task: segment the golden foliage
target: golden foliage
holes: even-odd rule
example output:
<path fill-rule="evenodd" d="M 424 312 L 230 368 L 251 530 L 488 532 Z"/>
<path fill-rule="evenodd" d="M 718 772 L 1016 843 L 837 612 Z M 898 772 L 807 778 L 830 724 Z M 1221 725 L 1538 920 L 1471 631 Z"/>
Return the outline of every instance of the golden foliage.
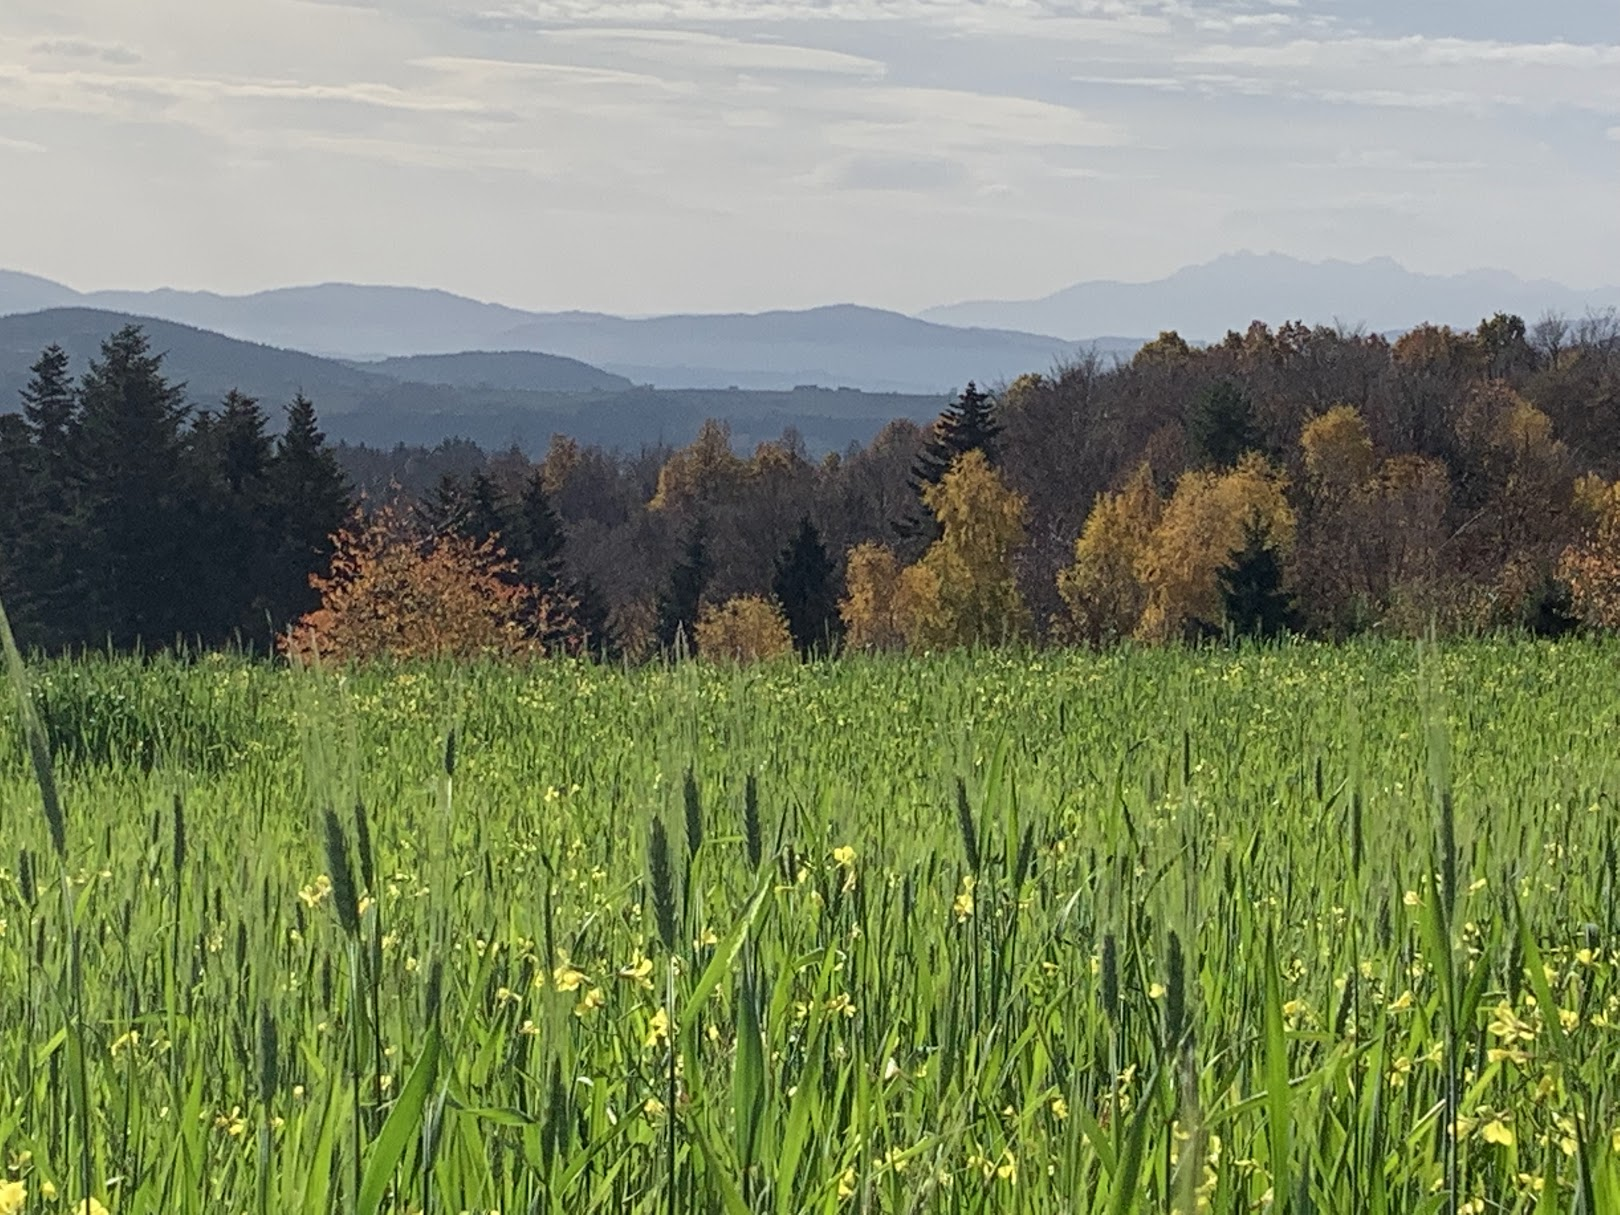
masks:
<path fill-rule="evenodd" d="M 1006 486 L 981 451 L 973 450 L 959 456 L 938 483 L 925 490 L 924 500 L 940 524 L 942 533 L 915 568 L 902 577 L 903 598 L 915 610 L 907 629 L 907 641 L 914 646 L 937 648 L 1003 642 L 1026 634 L 1029 626 L 1028 612 L 1016 582 L 1014 560 L 1025 539 L 1026 499 Z"/>
<path fill-rule="evenodd" d="M 697 650 L 704 658 L 745 663 L 770 659 L 793 653 L 794 648 L 788 625 L 780 609 L 774 602 L 755 595 L 733 597 L 723 604 L 706 606 L 694 629 Z"/>
<path fill-rule="evenodd" d="M 749 465 L 732 451 L 729 427 L 723 422 L 706 420 L 692 444 L 675 452 L 660 470 L 656 492 L 648 506 L 654 511 L 678 510 L 694 504 L 709 505 L 733 501 L 742 486 Z"/>
<path fill-rule="evenodd" d="M 1558 576 L 1568 584 L 1575 616 L 1587 625 L 1605 629 L 1620 629 L 1620 483 L 1609 484 L 1594 476 L 1582 478 L 1577 487 L 1577 501 L 1591 519 L 1581 540 L 1565 549 L 1558 564 Z"/>
<path fill-rule="evenodd" d="M 1183 364 L 1191 360 L 1195 353 L 1191 346 L 1174 330 L 1160 332 L 1157 338 L 1143 345 L 1133 358 L 1132 365 L 1138 367 L 1155 366 L 1174 366 Z"/>
<path fill-rule="evenodd" d="M 1148 465 L 1143 463 L 1119 492 L 1100 494 L 1075 545 L 1075 562 L 1058 573 L 1057 589 L 1068 613 L 1065 631 L 1075 640 L 1101 646 L 1132 634 L 1146 605 L 1146 593 L 1135 568 L 1163 514 L 1163 505 Z"/>
<path fill-rule="evenodd" d="M 297 658 L 343 661 L 394 658 L 450 657 L 464 659 L 485 655 L 537 652 L 539 640 L 564 623 L 547 619 L 549 607 L 511 579 L 515 568 L 491 538 L 480 545 L 453 534 L 423 538 L 414 531 L 400 511 L 388 506 L 363 519 L 357 519 L 337 534 L 329 574 L 311 576 L 311 586 L 321 594 L 321 606 L 301 620 L 280 642 L 283 652 Z"/>
<path fill-rule="evenodd" d="M 1245 522 L 1257 517 L 1278 549 L 1286 554 L 1292 544 L 1296 518 L 1285 496 L 1286 480 L 1257 453 L 1248 453 L 1230 472 L 1189 472 L 1182 476 L 1159 522 L 1135 563 L 1137 576 L 1146 591 L 1146 605 L 1135 632 L 1144 640 L 1164 640 L 1182 636 L 1192 625 L 1217 623 L 1224 613 L 1216 573 L 1243 543 Z"/>
<path fill-rule="evenodd" d="M 906 597 L 901 590 L 899 565 L 893 550 L 875 543 L 863 543 L 850 550 L 846 564 L 846 595 L 839 604 L 848 646 L 858 650 L 899 648 L 906 640 Z"/>
<path fill-rule="evenodd" d="M 1372 476 L 1376 468 L 1376 460 L 1368 427 L 1360 412 L 1354 406 L 1341 404 L 1314 418 L 1303 427 L 1300 440 L 1308 476 L 1313 484 L 1330 492 L 1340 492 L 1362 484 Z"/>

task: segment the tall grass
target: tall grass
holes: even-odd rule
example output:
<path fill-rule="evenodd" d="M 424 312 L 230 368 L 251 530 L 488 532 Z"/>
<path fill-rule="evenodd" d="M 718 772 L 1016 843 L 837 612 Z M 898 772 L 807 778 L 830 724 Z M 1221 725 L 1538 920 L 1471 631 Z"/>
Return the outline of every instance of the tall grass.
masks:
<path fill-rule="evenodd" d="M 70 1210 L 86 1194 L 124 1212 L 1024 1212 L 1602 1212 L 1620 1210 L 1620 871 L 1616 853 L 1617 645 L 1484 642 L 1419 651 L 1404 645 L 1069 656 L 992 654 L 725 669 L 694 665 L 630 672 L 581 665 L 375 669 L 314 677 L 225 659 L 20 665 L 0 728 L 0 810 L 17 864 L 0 878 L 0 1165 L 30 1192 L 28 1211 Z"/>

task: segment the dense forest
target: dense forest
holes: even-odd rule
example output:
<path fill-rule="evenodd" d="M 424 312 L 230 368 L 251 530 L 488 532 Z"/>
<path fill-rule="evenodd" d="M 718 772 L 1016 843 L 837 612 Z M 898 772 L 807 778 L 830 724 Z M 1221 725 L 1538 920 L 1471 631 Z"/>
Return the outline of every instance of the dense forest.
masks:
<path fill-rule="evenodd" d="M 1022 641 L 1088 645 L 1286 630 L 1316 637 L 1519 628 L 1545 634 L 1620 624 L 1620 321 L 1611 314 L 1527 323 L 1499 313 L 1470 332 L 1423 326 L 1396 339 L 1320 327 L 1255 325 L 1204 348 L 1166 332 L 1128 361 L 1091 359 L 982 392 L 971 384 L 931 428 L 897 420 L 867 445 L 813 460 L 793 432 L 740 454 L 717 422 L 680 450 L 608 451 L 558 436 L 537 460 L 517 450 L 489 454 L 466 442 L 384 451 L 327 445 L 310 401 L 293 400 L 276 435 L 263 404 L 239 394 L 195 408 L 135 327 L 115 333 L 78 383 L 58 349 L 43 351 L 16 414 L 0 416 L 0 593 L 21 642 L 43 648 L 223 645 L 287 649 L 562 648 L 640 658 L 671 646 L 748 654 L 838 646 L 923 648 Z M 414 640 L 402 616 L 427 612 L 436 621 Z"/>

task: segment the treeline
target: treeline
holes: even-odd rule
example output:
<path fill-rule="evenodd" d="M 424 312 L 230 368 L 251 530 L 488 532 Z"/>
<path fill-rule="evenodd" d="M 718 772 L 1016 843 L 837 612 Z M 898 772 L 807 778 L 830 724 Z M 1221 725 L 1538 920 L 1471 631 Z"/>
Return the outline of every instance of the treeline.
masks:
<path fill-rule="evenodd" d="M 346 479 L 319 428 L 313 405 L 301 396 L 288 405 L 280 437 L 271 437 L 266 413 L 257 401 L 233 392 L 214 408 L 192 410 L 181 385 L 170 382 L 140 329 L 132 325 L 109 337 L 85 374 L 74 382 L 66 352 L 53 345 L 35 363 L 18 412 L 0 415 L 0 596 L 21 645 L 50 649 L 239 645 L 267 652 L 279 630 L 320 604 L 309 575 L 324 570 L 332 554 L 331 536 L 345 523 L 353 504 Z"/>
<path fill-rule="evenodd" d="M 338 570 L 292 521 L 309 502 L 269 493 L 255 526 L 281 537 L 245 549 L 281 555 L 276 574 L 206 536 L 251 536 L 228 452 L 267 451 L 248 481 L 274 487 L 291 435 L 272 445 L 240 399 L 191 419 L 170 386 L 135 394 L 163 401 L 169 459 L 144 461 L 161 479 L 143 498 L 169 512 L 107 510 L 135 493 L 125 478 L 114 490 L 84 443 L 125 346 L 160 384 L 156 362 L 127 331 L 69 394 L 76 419 L 55 436 L 37 374 L 21 419 L 6 421 L 0 455 L 34 496 L 0 503 L 6 601 L 44 644 L 192 637 L 211 643 L 253 633 L 243 617 L 270 620 L 282 632 L 322 607 L 300 636 L 318 649 L 488 648 L 445 613 L 415 631 L 376 603 L 424 603 L 447 577 L 487 588 L 464 602 L 491 606 L 485 624 L 503 648 L 565 648 L 640 657 L 674 645 L 736 655 L 841 646 L 923 648 L 1014 640 L 1090 644 L 1288 629 L 1316 636 L 1521 628 L 1547 633 L 1620 624 L 1620 325 L 1612 315 L 1536 323 L 1498 314 L 1468 332 L 1426 325 L 1396 340 L 1322 327 L 1257 325 L 1200 349 L 1167 332 L 1127 362 L 1086 361 L 982 393 L 971 385 L 931 429 L 898 420 L 865 445 L 815 459 L 792 432 L 743 454 L 713 422 L 686 448 L 617 454 L 558 436 L 540 459 L 450 442 L 437 449 L 318 449 L 330 488 L 340 459 L 369 510 L 340 537 Z M 65 571 L 82 568 L 94 602 L 181 585 L 183 604 L 87 614 L 65 629 L 53 606 L 77 594 Z M 100 552 L 103 565 L 46 560 L 70 542 Z M 343 603 L 369 640 L 344 632 Z"/>

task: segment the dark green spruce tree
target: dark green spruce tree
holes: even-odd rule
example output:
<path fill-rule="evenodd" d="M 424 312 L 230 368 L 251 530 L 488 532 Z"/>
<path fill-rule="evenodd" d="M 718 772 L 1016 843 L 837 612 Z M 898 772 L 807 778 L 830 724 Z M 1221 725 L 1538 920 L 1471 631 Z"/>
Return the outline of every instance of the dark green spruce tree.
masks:
<path fill-rule="evenodd" d="M 807 515 L 802 519 L 794 536 L 776 558 L 772 589 L 785 617 L 796 648 L 803 655 L 828 652 L 842 631 L 833 563 L 813 522 Z"/>
<path fill-rule="evenodd" d="M 200 413 L 193 427 L 190 444 L 197 486 L 189 502 L 199 549 L 194 578 L 204 612 L 198 631 L 206 644 L 240 643 L 262 653 L 272 644 L 277 626 L 273 613 L 282 523 L 272 475 L 274 448 L 265 414 L 257 400 L 232 389 L 217 412 Z"/>
<path fill-rule="evenodd" d="M 667 649 L 673 648 L 680 637 L 689 652 L 695 652 L 694 629 L 711 573 L 705 525 L 699 520 L 689 531 L 681 556 L 672 569 L 657 599 L 657 638 L 660 645 Z"/>
<path fill-rule="evenodd" d="M 182 385 L 171 384 L 162 372 L 163 355 L 153 353 L 141 327 L 129 324 L 106 340 L 80 383 L 78 420 L 71 439 L 75 487 L 82 503 L 84 527 L 76 542 L 68 545 L 70 565 L 87 571 L 77 639 L 89 645 L 157 649 L 185 638 L 196 622 L 195 535 L 188 527 L 185 427 L 189 414 Z"/>
<path fill-rule="evenodd" d="M 20 393 L 22 414 L 0 417 L 0 566 L 0 586 L 15 633 L 25 645 L 55 647 L 72 634 L 84 570 L 71 566 L 65 542 L 76 535 L 78 526 L 69 443 L 76 417 L 77 399 L 68 356 L 60 346 L 52 345 L 31 366 L 29 380 Z"/>
<path fill-rule="evenodd" d="M 562 523 L 553 506 L 538 472 L 528 480 L 518 501 L 514 519 L 509 529 L 515 543 L 509 550 L 517 562 L 520 580 L 542 594 L 553 594 L 566 585 L 563 556 L 566 541 Z"/>
<path fill-rule="evenodd" d="M 351 489 L 319 426 L 314 405 L 300 391 L 286 409 L 284 429 L 277 442 L 270 469 L 271 510 L 276 520 L 277 546 L 268 598 L 270 619 L 279 633 L 319 605 L 319 598 L 310 585 L 310 575 L 327 571 L 333 550 L 331 537 L 343 527 L 354 507 Z"/>
<path fill-rule="evenodd" d="M 1256 419 L 1252 399 L 1236 383 L 1224 380 L 1211 386 L 1194 403 L 1187 418 L 1187 437 L 1195 465 L 1200 468 L 1223 469 L 1233 467 L 1245 453 L 1261 449 L 1263 441 Z"/>
<path fill-rule="evenodd" d="M 947 406 L 935 423 L 927 443 L 914 464 L 911 477 L 911 487 L 917 498 L 916 505 L 895 527 L 899 535 L 924 548 L 934 537 L 938 529 L 933 516 L 922 502 L 923 492 L 940 481 L 959 457 L 970 451 L 982 451 L 993 466 L 997 461 L 1002 427 L 995 398 L 970 381 L 958 398 Z"/>
<path fill-rule="evenodd" d="M 1273 639 L 1298 626 L 1292 596 L 1284 589 L 1280 559 L 1264 522 L 1255 514 L 1245 522 L 1242 546 L 1231 552 L 1227 562 L 1216 572 L 1227 624 L 1234 636 Z"/>

